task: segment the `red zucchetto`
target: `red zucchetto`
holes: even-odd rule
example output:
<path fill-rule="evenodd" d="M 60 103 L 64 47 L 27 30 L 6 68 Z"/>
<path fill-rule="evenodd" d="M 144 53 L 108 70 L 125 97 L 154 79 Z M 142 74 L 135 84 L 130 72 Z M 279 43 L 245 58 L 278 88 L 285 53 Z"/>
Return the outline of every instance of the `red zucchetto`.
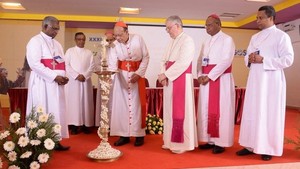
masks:
<path fill-rule="evenodd" d="M 212 18 L 220 20 L 219 16 L 216 14 L 212 14 L 208 16 L 211 17 L 212 17 Z"/>
<path fill-rule="evenodd" d="M 127 28 L 127 25 L 122 21 L 120 21 L 116 23 L 115 26 L 124 27 L 122 28 Z"/>
<path fill-rule="evenodd" d="M 107 30 L 105 33 L 105 35 L 113 35 L 113 33 L 114 35 L 113 30 Z"/>

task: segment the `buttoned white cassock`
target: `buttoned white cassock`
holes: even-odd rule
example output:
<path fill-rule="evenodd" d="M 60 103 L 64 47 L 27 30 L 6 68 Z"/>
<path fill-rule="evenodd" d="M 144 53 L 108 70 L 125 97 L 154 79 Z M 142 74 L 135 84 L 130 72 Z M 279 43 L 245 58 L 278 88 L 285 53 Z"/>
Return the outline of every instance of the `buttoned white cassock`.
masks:
<path fill-rule="evenodd" d="M 285 115 L 286 103 L 286 82 L 283 69 L 292 65 L 294 57 L 293 49 L 290 38 L 286 33 L 276 28 L 276 26 L 272 26 L 263 30 L 252 36 L 250 43 L 247 50 L 247 54 L 245 58 L 245 64 L 248 65 L 248 55 L 259 50 L 260 55 L 264 57 L 262 64 L 251 64 L 247 83 L 242 117 L 239 142 L 244 147 L 252 148 L 254 153 L 271 155 L 276 156 L 281 156 L 283 152 Z"/>
<path fill-rule="evenodd" d="M 145 43 L 141 36 L 134 34 L 130 34 L 129 39 L 126 45 L 123 44 L 116 41 L 114 42 L 115 46 L 114 48 L 111 48 L 109 59 L 109 70 L 114 71 L 119 71 L 114 76 L 114 82 L 112 92 L 112 106 L 110 136 L 123 136 L 130 137 L 128 136 L 138 137 L 145 136 L 145 129 L 141 127 L 141 107 L 139 94 L 138 89 L 138 83 L 128 83 L 130 79 L 129 78 L 135 73 L 144 78 L 148 64 L 149 60 L 149 56 L 147 48 Z M 129 72 L 124 70 L 118 70 L 118 60 L 125 61 L 123 60 L 137 61 L 141 61 L 141 63 L 138 70 L 134 72 Z"/>
<path fill-rule="evenodd" d="M 46 110 L 43 110 L 47 113 L 52 113 L 55 117 L 55 122 L 61 125 L 62 129 L 61 131 L 61 135 L 64 139 L 69 137 L 68 129 L 66 121 L 65 98 L 64 86 L 57 84 L 54 80 L 57 75 L 65 76 L 65 70 L 52 70 L 45 66 L 41 63 L 41 59 L 51 59 L 55 56 L 60 56 L 64 59 L 64 54 L 63 49 L 59 42 L 52 38 L 42 32 L 34 37 L 28 42 L 26 49 L 26 55 L 29 65 L 32 70 L 30 75 L 28 87 L 28 91 L 27 108 L 26 114 L 29 114 L 32 110 L 33 107 L 41 106 Z"/>

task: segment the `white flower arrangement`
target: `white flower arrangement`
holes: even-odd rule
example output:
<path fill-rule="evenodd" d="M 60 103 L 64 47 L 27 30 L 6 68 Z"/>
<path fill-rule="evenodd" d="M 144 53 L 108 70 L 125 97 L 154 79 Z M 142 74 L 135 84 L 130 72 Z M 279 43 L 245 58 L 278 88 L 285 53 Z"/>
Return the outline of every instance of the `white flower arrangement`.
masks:
<path fill-rule="evenodd" d="M 149 134 L 162 134 L 163 132 L 163 120 L 159 117 L 156 115 L 154 115 L 148 114 L 146 118 L 146 133 Z"/>
<path fill-rule="evenodd" d="M 37 108 L 35 112 L 33 108 L 31 113 L 27 116 L 26 121 L 26 126 L 21 128 L 20 120 L 21 116 L 19 112 L 14 112 L 10 115 L 9 120 L 10 124 L 6 129 L 0 132 L 0 152 L 3 154 L 0 154 L 0 168 L 4 167 L 6 163 L 8 169 L 39 169 L 43 164 L 48 162 L 54 149 L 56 143 L 60 140 L 60 136 L 61 126 L 55 123 L 54 122 L 54 116 L 51 114 L 43 113 L 42 108 Z"/>

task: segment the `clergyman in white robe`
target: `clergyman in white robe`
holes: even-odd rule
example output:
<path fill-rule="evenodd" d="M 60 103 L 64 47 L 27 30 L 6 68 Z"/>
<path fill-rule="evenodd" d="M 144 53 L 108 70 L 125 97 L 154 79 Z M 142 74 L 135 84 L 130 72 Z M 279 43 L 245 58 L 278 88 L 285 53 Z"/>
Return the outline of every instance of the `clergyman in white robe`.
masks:
<path fill-rule="evenodd" d="M 90 50 L 76 46 L 67 50 L 65 55 L 67 76 L 69 77 L 69 82 L 66 86 L 66 100 L 68 120 L 68 125 L 83 126 L 90 127 L 94 126 L 94 110 L 93 93 L 93 89 L 91 77 L 94 69 L 93 56 L 92 52 Z M 80 74 L 86 78 L 84 82 L 79 81 L 77 78 Z"/>
<path fill-rule="evenodd" d="M 69 136 L 67 124 L 66 120 L 65 99 L 65 95 L 64 86 L 57 83 L 54 79 L 58 76 L 65 77 L 65 70 L 58 68 L 59 67 L 54 65 L 58 63 L 48 64 L 46 66 L 40 61 L 44 60 L 48 61 L 53 59 L 54 56 L 59 56 L 64 59 L 64 54 L 63 49 L 59 42 L 42 32 L 41 33 L 35 36 L 31 39 L 27 45 L 26 57 L 29 65 L 32 71 L 31 72 L 28 85 L 28 90 L 27 109 L 26 114 L 28 115 L 32 110 L 32 108 L 41 106 L 46 113 L 52 113 L 55 118 L 55 122 L 61 125 L 61 138 L 68 138 Z M 64 62 L 60 63 L 64 65 Z"/>
<path fill-rule="evenodd" d="M 194 90 L 192 72 L 185 73 L 190 68 L 194 57 L 195 51 L 195 45 L 193 39 L 182 31 L 182 23 L 181 19 L 177 16 L 172 16 L 167 19 L 166 24 L 166 29 L 172 38 L 162 58 L 161 67 L 161 71 L 158 80 L 164 85 L 163 89 L 163 101 L 164 99 L 163 108 L 164 112 L 163 117 L 164 126 L 163 137 L 163 144 L 162 148 L 171 150 L 174 153 L 182 153 L 186 151 L 194 150 L 198 145 L 196 129 L 196 119 L 194 97 Z M 180 116 L 181 117 L 178 123 L 173 121 L 177 121 L 173 115 L 174 107 L 179 106 L 173 103 L 174 97 L 176 93 L 183 90 L 185 94 L 181 96 L 175 96 L 178 98 L 182 98 L 182 105 L 179 105 L 180 109 L 184 111 Z M 182 77 L 185 79 L 182 83 L 184 84 L 183 88 L 173 91 L 173 82 L 180 78 L 178 77 Z M 175 123 L 179 124 L 179 130 L 177 130 L 177 126 L 173 127 Z M 167 67 L 166 63 L 173 63 L 172 65 Z"/>
<path fill-rule="evenodd" d="M 272 25 L 264 28 L 259 32 L 252 36 L 250 43 L 247 50 L 247 54 L 245 58 L 245 63 L 250 69 L 246 89 L 243 111 L 241 124 L 239 141 L 240 145 L 257 154 L 261 154 L 263 160 L 269 160 L 272 158 L 264 159 L 262 155 L 277 156 L 281 156 L 283 152 L 285 119 L 286 103 L 286 81 L 283 69 L 291 66 L 294 59 L 294 53 L 290 37 L 284 32 L 275 27 L 273 21 L 274 17 L 272 16 L 265 18 L 266 15 L 263 10 L 258 12 L 258 24 L 262 23 L 271 22 Z"/>
<path fill-rule="evenodd" d="M 210 79 L 208 83 L 204 85 L 200 85 L 199 93 L 198 110 L 198 137 L 199 141 L 208 143 L 212 145 L 216 145 L 220 147 L 231 147 L 234 142 L 234 126 L 235 104 L 235 92 L 233 76 L 231 72 L 232 71 L 225 73 L 228 68 L 231 70 L 231 65 L 234 57 L 235 47 L 234 43 L 232 38 L 220 30 L 220 31 L 213 36 L 206 40 L 200 55 L 201 60 L 209 59 L 207 65 L 203 65 L 198 74 L 198 77 L 202 76 L 206 76 Z M 209 113 L 214 113 L 209 111 L 209 104 L 216 105 L 214 104 L 219 104 L 219 118 L 217 123 L 211 125 L 217 125 L 216 128 L 218 131 L 218 136 L 214 136 L 208 133 L 209 118 Z M 217 90 L 215 89 L 210 89 L 210 83 L 215 81 L 219 79 L 219 101 L 211 103 L 209 101 L 210 94 L 210 90 Z M 210 71 L 209 73 L 203 72 L 204 68 L 215 65 Z M 200 63 L 203 64 L 203 61 Z M 201 149 L 201 145 L 199 148 Z"/>
<path fill-rule="evenodd" d="M 114 82 L 112 91 L 112 108 L 110 134 L 111 136 L 132 137 L 145 137 L 145 128 L 142 128 L 142 122 L 146 119 L 142 119 L 141 106 L 139 91 L 139 87 L 138 83 L 129 83 L 130 79 L 133 74 L 137 74 L 141 77 L 144 77 L 148 65 L 149 59 L 149 54 L 145 43 L 141 36 L 134 34 L 129 34 L 128 40 L 126 44 L 115 41 L 115 47 L 111 49 L 109 60 L 109 71 L 118 71 L 114 76 Z M 127 62 L 141 62 L 137 70 L 135 71 L 128 71 L 120 69 L 118 65 L 119 62 Z"/>

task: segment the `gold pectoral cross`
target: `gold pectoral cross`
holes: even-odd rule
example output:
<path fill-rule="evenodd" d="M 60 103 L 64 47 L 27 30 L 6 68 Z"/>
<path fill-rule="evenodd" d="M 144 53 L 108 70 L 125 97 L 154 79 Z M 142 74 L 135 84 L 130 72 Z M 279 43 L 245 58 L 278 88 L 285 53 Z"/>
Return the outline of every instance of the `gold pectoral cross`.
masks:
<path fill-rule="evenodd" d="M 129 62 L 127 62 L 126 67 L 129 72 L 130 70 L 130 68 L 131 66 Z"/>
<path fill-rule="evenodd" d="M 54 59 L 51 63 L 52 67 L 53 65 L 53 69 L 54 71 L 55 67 L 57 64 L 55 60 Z"/>

